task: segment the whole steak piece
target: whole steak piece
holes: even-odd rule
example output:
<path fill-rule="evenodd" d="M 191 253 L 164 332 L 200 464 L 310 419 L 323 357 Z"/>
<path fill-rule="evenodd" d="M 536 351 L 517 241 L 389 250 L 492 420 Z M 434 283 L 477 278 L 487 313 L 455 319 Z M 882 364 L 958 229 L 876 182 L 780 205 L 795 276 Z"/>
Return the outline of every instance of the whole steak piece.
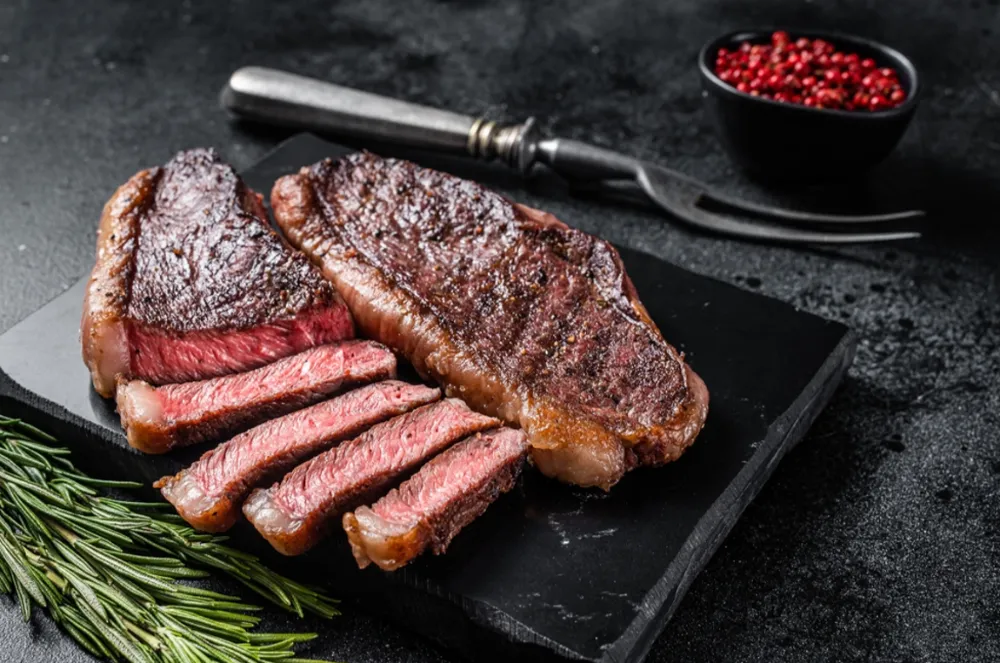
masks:
<path fill-rule="evenodd" d="M 708 410 L 707 387 L 662 336 L 639 299 L 616 250 L 609 243 L 567 226 L 552 216 L 517 204 L 477 184 L 402 161 L 360 152 L 338 161 L 325 160 L 276 182 L 271 199 L 274 216 L 288 238 L 320 265 L 345 299 L 363 333 L 390 346 L 408 358 L 421 373 L 442 382 L 448 394 L 462 398 L 474 408 L 524 428 L 530 440 L 533 462 L 546 474 L 582 486 L 611 487 L 634 465 L 659 465 L 677 459 L 700 432 Z"/>
<path fill-rule="evenodd" d="M 104 397 L 113 396 L 117 378 L 139 378 L 155 384 L 195 380 L 251 369 L 314 346 L 354 336 L 350 313 L 333 288 L 303 255 L 289 247 L 269 226 L 261 200 L 212 150 L 197 149 L 180 153 L 164 166 L 139 172 L 117 190 L 104 207 L 98 232 L 96 261 L 86 292 L 81 329 L 84 362 L 90 367 L 95 389 Z"/>

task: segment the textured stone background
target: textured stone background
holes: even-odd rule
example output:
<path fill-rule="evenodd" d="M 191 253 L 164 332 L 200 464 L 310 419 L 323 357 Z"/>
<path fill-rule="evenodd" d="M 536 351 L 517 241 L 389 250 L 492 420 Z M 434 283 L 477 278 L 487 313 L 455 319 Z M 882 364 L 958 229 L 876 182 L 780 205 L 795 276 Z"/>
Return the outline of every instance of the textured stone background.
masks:
<path fill-rule="evenodd" d="M 247 64 L 278 66 L 417 101 L 513 119 L 536 114 L 545 127 L 664 162 L 740 195 L 834 209 L 888 210 L 922 205 L 934 214 L 931 236 L 918 243 L 879 248 L 803 250 L 754 246 L 692 234 L 656 215 L 573 199 L 559 186 L 528 184 L 527 191 L 500 177 L 495 184 L 608 239 L 657 254 L 686 268 L 763 292 L 856 327 L 863 340 L 847 382 L 804 442 L 788 456 L 699 579 L 649 657 L 657 663 L 697 661 L 967 661 L 1000 659 L 1000 535 L 1000 378 L 998 273 L 1000 178 L 1000 10 L 996 0 L 860 2 L 705 0 L 591 2 L 344 2 L 274 3 L 251 0 L 231 3 L 0 2 L 0 331 L 42 305 L 89 269 L 99 207 L 117 184 L 141 167 L 159 163 L 181 148 L 214 144 L 236 167 L 248 166 L 284 137 L 280 132 L 231 124 L 216 105 L 217 92 L 233 68 Z M 701 111 L 694 55 L 705 40 L 727 29 L 777 24 L 855 32 L 888 42 L 914 58 L 926 81 L 923 106 L 897 154 L 867 178 L 809 191 L 769 192 L 744 179 L 721 154 Z M 325 629 L 323 649 L 347 661 L 442 661 L 446 653 L 378 621 L 354 612 Z M 87 660 L 43 618 L 26 627 L 8 598 L 0 600 L 0 660 Z"/>

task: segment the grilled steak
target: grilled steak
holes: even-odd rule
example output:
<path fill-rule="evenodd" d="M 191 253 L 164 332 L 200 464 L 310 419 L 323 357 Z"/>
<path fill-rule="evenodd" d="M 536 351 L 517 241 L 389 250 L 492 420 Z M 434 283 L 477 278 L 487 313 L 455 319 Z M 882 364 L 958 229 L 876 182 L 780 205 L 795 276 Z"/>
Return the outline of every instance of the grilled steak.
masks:
<path fill-rule="evenodd" d="M 322 537 L 331 521 L 346 511 L 377 498 L 391 483 L 455 441 L 473 433 L 498 426 L 500 421 L 472 412 L 461 400 L 448 399 L 418 409 L 373 427 L 362 435 L 321 454 L 297 468 L 272 488 L 255 490 L 244 505 L 243 512 L 260 533 L 280 552 L 286 555 L 297 555 L 307 551 Z"/>
<path fill-rule="evenodd" d="M 97 239 L 97 258 L 86 293 L 81 330 L 84 359 L 91 371 L 95 388 L 102 396 L 112 397 L 118 377 L 143 379 L 153 383 L 181 382 L 247 370 L 313 346 L 353 337 L 353 327 L 348 311 L 332 287 L 303 256 L 286 245 L 268 224 L 260 196 L 247 187 L 233 170 L 209 150 L 182 152 L 164 166 L 142 171 L 120 187 L 104 207 Z"/>
<path fill-rule="evenodd" d="M 476 409 L 522 427 L 529 435 L 534 463 L 546 474 L 580 485 L 608 488 L 635 464 L 657 465 L 676 459 L 699 433 L 708 409 L 706 386 L 664 339 L 639 300 L 616 250 L 608 243 L 567 226 L 550 215 L 518 205 L 477 184 L 408 163 L 359 152 L 335 163 L 329 159 L 278 180 L 270 197 L 276 220 L 290 239 L 319 265 L 345 298 L 361 331 L 404 354 L 422 374 L 441 381 L 449 395 L 460 396 Z"/>
<path fill-rule="evenodd" d="M 343 524 L 358 564 L 363 569 L 373 562 L 387 572 L 400 568 L 429 548 L 436 554 L 442 554 L 456 534 L 484 512 L 493 501 L 512 488 L 522 468 L 528 442 L 522 431 L 503 428 L 498 430 L 474 435 L 448 449 L 422 467 L 416 474 L 370 507 L 362 507 L 343 516 Z"/>
<path fill-rule="evenodd" d="M 176 475 L 162 478 L 155 485 L 188 523 L 202 531 L 219 532 L 229 529 L 238 519 L 242 503 L 251 489 L 268 481 L 277 479 L 299 462 L 344 440 L 356 436 L 372 425 L 438 399 L 439 390 L 420 385 L 411 385 L 395 381 L 386 381 L 357 389 L 330 400 L 267 422 L 241 434 L 205 454 L 190 467 Z"/>
<path fill-rule="evenodd" d="M 383 345 L 368 341 L 348 341 L 340 344 L 320 346 L 250 371 L 199 381 L 154 387 L 141 379 L 120 383 L 117 392 L 118 411 L 130 445 L 146 453 L 164 453 L 174 448 L 229 435 L 262 421 L 315 403 L 348 386 L 395 377 L 396 357 Z"/>

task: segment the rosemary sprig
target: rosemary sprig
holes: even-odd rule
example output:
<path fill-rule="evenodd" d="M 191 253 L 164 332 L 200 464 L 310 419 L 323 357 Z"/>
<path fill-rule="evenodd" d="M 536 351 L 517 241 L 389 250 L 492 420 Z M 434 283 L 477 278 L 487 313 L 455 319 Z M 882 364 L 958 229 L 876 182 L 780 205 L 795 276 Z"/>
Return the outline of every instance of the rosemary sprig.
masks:
<path fill-rule="evenodd" d="M 214 569 L 227 574 L 271 602 L 300 616 L 307 612 L 327 617 L 338 614 L 333 601 L 315 590 L 271 571 L 253 556 L 224 545 L 225 537 L 196 532 L 173 514 L 159 513 L 160 504 L 125 501 L 99 493 L 97 488 L 132 488 L 139 484 L 97 480 L 79 472 L 68 459 L 69 449 L 52 446 L 55 439 L 22 421 L 0 416 L 0 592 L 15 594 L 27 621 L 35 604 L 43 608 L 89 653 L 112 661 L 181 663 L 294 661 L 294 645 L 314 638 L 316 634 L 254 633 L 256 608 L 235 597 L 183 583 L 188 579 L 205 577 Z"/>

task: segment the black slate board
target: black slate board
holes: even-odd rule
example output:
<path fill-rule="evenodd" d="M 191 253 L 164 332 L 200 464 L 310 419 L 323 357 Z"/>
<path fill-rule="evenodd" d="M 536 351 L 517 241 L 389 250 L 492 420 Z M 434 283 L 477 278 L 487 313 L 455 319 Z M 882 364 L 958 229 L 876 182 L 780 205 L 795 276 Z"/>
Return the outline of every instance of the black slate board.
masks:
<path fill-rule="evenodd" d="M 794 310 L 791 306 L 685 271 L 644 254 L 623 249 L 622 256 L 641 297 L 667 339 L 683 351 L 708 385 L 713 397 L 708 422 L 699 440 L 680 461 L 662 469 L 634 471 L 609 494 L 566 487 L 529 472 L 519 485 L 458 537 L 445 557 L 426 557 L 393 575 L 355 569 L 342 536 L 293 563 L 274 554 L 245 526 L 234 533 L 236 542 L 295 575 L 325 583 L 473 660 L 569 659 L 612 662 L 641 661 L 692 582 L 786 451 L 799 441 L 831 395 L 853 358 L 856 337 L 845 326 Z M 77 463 L 104 476 L 151 480 L 176 471 L 198 454 L 198 449 L 168 457 L 143 457 L 127 447 L 111 405 L 93 394 L 80 354 L 77 335 L 84 280 L 0 337 L 0 411 L 19 413 L 78 446 Z M 324 157 L 341 155 L 347 149 L 301 135 L 289 141 L 244 174 L 251 187 L 266 193 L 276 177 Z"/>

